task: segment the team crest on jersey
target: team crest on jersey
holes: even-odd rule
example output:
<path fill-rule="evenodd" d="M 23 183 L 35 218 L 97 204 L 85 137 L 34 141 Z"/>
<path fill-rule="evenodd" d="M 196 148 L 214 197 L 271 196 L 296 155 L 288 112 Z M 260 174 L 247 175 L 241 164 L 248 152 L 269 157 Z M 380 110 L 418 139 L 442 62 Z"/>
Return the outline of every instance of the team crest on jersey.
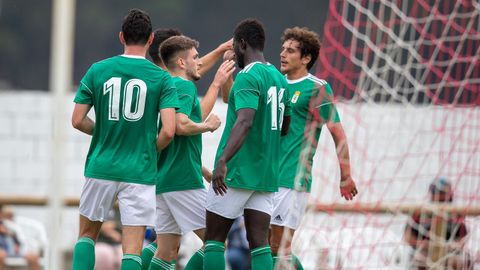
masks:
<path fill-rule="evenodd" d="M 300 91 L 296 91 L 292 97 L 291 102 L 292 103 L 296 103 L 301 93 Z"/>

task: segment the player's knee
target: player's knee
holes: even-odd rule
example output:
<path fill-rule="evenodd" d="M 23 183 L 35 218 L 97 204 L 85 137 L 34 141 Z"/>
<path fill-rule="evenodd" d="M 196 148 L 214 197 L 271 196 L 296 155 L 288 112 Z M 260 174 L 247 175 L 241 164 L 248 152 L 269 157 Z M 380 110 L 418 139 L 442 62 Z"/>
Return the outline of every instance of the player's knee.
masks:
<path fill-rule="evenodd" d="M 7 256 L 7 254 L 5 250 L 1 249 L 0 250 L 0 265 L 3 265 Z"/>
<path fill-rule="evenodd" d="M 269 244 L 267 239 L 267 235 L 266 235 L 262 233 L 254 233 L 248 234 L 247 232 L 247 239 L 249 243 L 250 249 L 254 249 L 260 247 L 266 246 Z"/>

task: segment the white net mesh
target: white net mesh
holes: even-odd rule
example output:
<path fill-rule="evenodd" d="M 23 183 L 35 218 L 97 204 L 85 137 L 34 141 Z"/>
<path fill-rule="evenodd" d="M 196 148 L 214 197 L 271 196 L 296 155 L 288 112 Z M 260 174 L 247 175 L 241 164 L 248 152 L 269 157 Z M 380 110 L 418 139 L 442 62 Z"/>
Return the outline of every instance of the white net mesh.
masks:
<path fill-rule="evenodd" d="M 451 182 L 454 195 L 453 205 L 470 212 L 463 221 L 467 229 L 464 248 L 458 249 L 462 259 L 467 257 L 480 268 L 480 220 L 478 216 L 480 204 L 480 46 L 480 5 L 478 1 L 446 1 L 442 0 L 394 1 L 382 0 L 368 1 L 346 0 L 330 0 L 329 14 L 324 28 L 323 43 L 317 67 L 317 76 L 331 84 L 346 133 L 350 150 L 352 173 L 360 193 L 351 205 L 357 212 L 351 213 L 309 211 L 297 233 L 294 250 L 301 259 L 306 269 L 407 269 L 415 259 L 412 247 L 403 240 L 404 231 L 411 214 L 400 213 L 410 205 L 419 206 L 430 202 L 428 187 L 434 178 L 444 177 Z M 333 141 L 325 128 L 321 136 L 314 161 L 313 175 L 312 202 L 322 205 L 344 203 L 339 191 L 339 169 Z M 428 225 L 443 224 L 438 237 L 430 229 L 414 239 L 434 238 L 443 244 L 443 250 L 433 247 L 427 250 L 425 261 L 429 267 L 446 268 L 455 253 L 446 249 L 446 243 L 458 242 L 454 236 L 460 226 L 453 226 L 454 216 L 445 217 L 446 222 L 433 221 L 442 213 L 436 211 L 429 217 L 412 226 L 421 231 Z M 372 208 L 393 206 L 393 213 L 371 213 Z"/>

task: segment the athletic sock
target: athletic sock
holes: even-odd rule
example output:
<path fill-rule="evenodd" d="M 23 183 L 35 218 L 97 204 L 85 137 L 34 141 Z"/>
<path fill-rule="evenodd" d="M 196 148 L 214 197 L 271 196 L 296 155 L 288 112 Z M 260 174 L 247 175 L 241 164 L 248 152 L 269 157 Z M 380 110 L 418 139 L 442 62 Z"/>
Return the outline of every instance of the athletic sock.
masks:
<path fill-rule="evenodd" d="M 175 258 L 174 261 L 173 259 L 170 265 L 170 269 L 172 270 L 175 270 L 175 266 L 177 261 Z"/>
<path fill-rule="evenodd" d="M 266 246 L 257 248 L 251 250 L 252 270 L 269 269 L 273 269 L 273 260 L 271 252 L 270 246 Z"/>
<path fill-rule="evenodd" d="M 152 242 L 152 243 L 148 245 L 143 249 L 141 254 L 142 266 L 141 270 L 148 270 L 150 263 L 152 259 L 157 248 L 157 246 L 156 242 Z"/>
<path fill-rule="evenodd" d="M 225 260 L 225 254 L 224 256 L 225 247 L 224 243 L 216 241 L 206 241 L 205 246 L 205 251 L 203 269 L 214 270 L 224 270 L 226 265 Z"/>
<path fill-rule="evenodd" d="M 72 270 L 93 270 L 95 265 L 95 243 L 93 239 L 87 237 L 83 237 L 78 239 L 74 248 L 73 257 L 73 261 Z"/>
<path fill-rule="evenodd" d="M 205 254 L 203 249 L 199 249 L 190 259 L 184 269 L 185 270 L 200 270 L 205 268 L 203 268 L 204 258 Z"/>
<path fill-rule="evenodd" d="M 142 260 L 139 255 L 133 254 L 124 254 L 123 257 L 121 266 L 120 270 L 141 270 Z"/>
<path fill-rule="evenodd" d="M 150 264 L 149 270 L 170 270 L 171 268 L 171 263 L 155 257 L 153 257 Z"/>

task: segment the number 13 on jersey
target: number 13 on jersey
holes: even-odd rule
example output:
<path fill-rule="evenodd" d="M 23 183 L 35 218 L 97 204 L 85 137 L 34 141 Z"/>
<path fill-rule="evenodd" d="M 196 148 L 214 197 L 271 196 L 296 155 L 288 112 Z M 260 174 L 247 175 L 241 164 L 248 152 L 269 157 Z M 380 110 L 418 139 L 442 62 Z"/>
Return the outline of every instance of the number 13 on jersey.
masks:
<path fill-rule="evenodd" d="M 285 109 L 285 105 L 283 102 L 283 97 L 285 89 L 283 88 L 277 89 L 276 85 L 269 88 L 268 93 L 267 105 L 270 104 L 271 114 L 271 129 L 273 130 L 277 130 L 282 127 L 284 111 Z"/>

